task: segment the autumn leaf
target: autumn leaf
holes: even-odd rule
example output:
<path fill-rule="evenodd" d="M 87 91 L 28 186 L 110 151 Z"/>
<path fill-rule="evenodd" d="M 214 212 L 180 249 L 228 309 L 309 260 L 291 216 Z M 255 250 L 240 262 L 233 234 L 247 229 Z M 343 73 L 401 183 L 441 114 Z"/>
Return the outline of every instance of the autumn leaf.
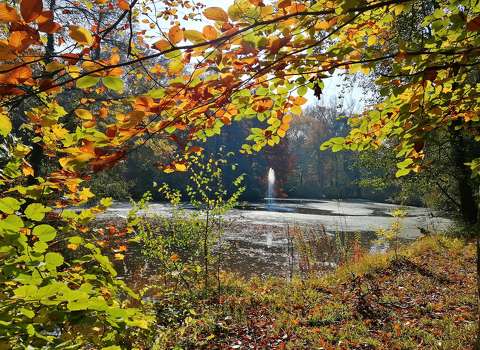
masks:
<path fill-rule="evenodd" d="M 125 11 L 129 11 L 130 10 L 130 6 L 128 2 L 125 0 L 118 0 L 118 7 L 123 10 Z"/>
<path fill-rule="evenodd" d="M 27 23 L 34 21 L 41 14 L 43 9 L 43 5 L 42 0 L 22 0 L 20 6 L 20 11 L 23 18 Z"/>
<path fill-rule="evenodd" d="M 153 44 L 153 47 L 160 51 L 163 51 L 168 49 L 171 47 L 171 43 L 169 41 L 162 39 Z"/>
<path fill-rule="evenodd" d="M 480 29 L 480 16 L 478 16 L 476 17 L 467 23 L 467 30 L 470 31 L 479 31 Z"/>
<path fill-rule="evenodd" d="M 0 6 L 0 23 L 20 22 L 20 18 L 16 10 L 5 3 L 1 3 Z"/>
<path fill-rule="evenodd" d="M 38 23 L 38 30 L 42 32 L 49 33 L 49 34 L 57 32 L 61 27 L 58 23 L 53 22 L 53 15 L 52 11 L 44 11 L 36 18 L 36 22 Z"/>
<path fill-rule="evenodd" d="M 36 42 L 35 38 L 31 36 L 31 34 L 25 31 L 13 31 L 9 38 L 9 45 L 13 48 L 18 52 L 24 51 L 26 49 L 32 44 Z"/>
<path fill-rule="evenodd" d="M 76 108 L 75 113 L 80 119 L 85 120 L 89 120 L 93 119 L 93 117 L 91 113 L 88 110 L 84 109 L 77 109 Z"/>
<path fill-rule="evenodd" d="M 202 33 L 196 30 L 185 30 L 184 33 L 184 37 L 185 39 L 190 41 L 193 43 L 199 43 L 205 41 L 205 39 Z"/>
<path fill-rule="evenodd" d="M 204 37 L 208 40 L 213 40 L 217 39 L 218 35 L 218 33 L 216 29 L 213 26 L 209 25 L 208 25 L 203 28 L 203 33 Z"/>
<path fill-rule="evenodd" d="M 185 164 L 181 163 L 175 163 L 175 170 L 181 172 L 183 172 L 187 171 L 187 166 Z"/>
<path fill-rule="evenodd" d="M 89 199 L 94 197 L 94 195 L 90 190 L 90 188 L 85 187 L 79 192 L 78 196 L 80 201 L 85 201 Z"/>
<path fill-rule="evenodd" d="M 176 44 L 183 40 L 184 36 L 183 34 L 183 30 L 177 25 L 174 26 L 169 29 L 168 37 L 169 39 L 172 44 Z"/>
<path fill-rule="evenodd" d="M 0 135 L 4 136 L 2 137 L 7 137 L 10 132 L 11 132 L 12 128 L 12 124 L 8 116 L 4 114 L 0 114 Z"/>
<path fill-rule="evenodd" d="M 203 13 L 206 18 L 211 20 L 227 22 L 229 19 L 228 15 L 222 8 L 218 7 L 209 7 L 204 10 Z"/>
<path fill-rule="evenodd" d="M 86 29 L 82 27 L 78 26 L 70 26 L 69 36 L 78 43 L 82 45 L 90 46 L 92 45 L 94 41 L 93 37 L 90 32 Z"/>

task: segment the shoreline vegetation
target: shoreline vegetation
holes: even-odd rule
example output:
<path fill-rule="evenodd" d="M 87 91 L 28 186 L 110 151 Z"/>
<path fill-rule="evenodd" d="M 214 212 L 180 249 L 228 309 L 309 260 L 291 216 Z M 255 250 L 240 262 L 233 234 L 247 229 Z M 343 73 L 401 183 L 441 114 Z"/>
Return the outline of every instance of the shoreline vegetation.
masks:
<path fill-rule="evenodd" d="M 157 295 L 157 301 L 153 303 L 159 321 L 164 322 L 157 325 L 154 349 L 413 349 L 468 349 L 474 346 L 477 312 L 475 258 L 475 245 L 464 240 L 439 234 L 420 238 L 394 252 L 367 254 L 340 266 L 334 271 L 321 276 L 296 276 L 290 281 L 280 278 L 261 279 L 257 278 L 246 280 L 234 274 L 221 273 L 222 292 L 214 297 L 200 297 L 192 289 L 188 291 L 190 298 L 176 299 L 188 304 L 188 316 L 168 322 L 165 315 L 179 305 L 162 303 L 164 296 Z M 132 348 L 143 346 L 138 343 L 142 336 L 125 339 Z M 154 294 L 155 288 L 149 292 Z"/>

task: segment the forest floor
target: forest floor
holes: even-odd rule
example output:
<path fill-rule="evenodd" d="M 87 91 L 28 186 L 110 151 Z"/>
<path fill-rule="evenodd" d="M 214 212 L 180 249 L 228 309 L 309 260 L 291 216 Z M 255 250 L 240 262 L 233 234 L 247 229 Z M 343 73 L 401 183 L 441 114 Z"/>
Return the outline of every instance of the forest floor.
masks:
<path fill-rule="evenodd" d="M 475 338 L 478 312 L 476 290 L 474 245 L 457 239 L 436 236 L 423 238 L 395 253 L 366 255 L 356 262 L 341 267 L 333 273 L 322 277 L 297 278 L 290 282 L 280 279 L 259 280 L 253 279 L 246 282 L 232 276 L 227 276 L 221 299 L 200 304 L 182 327 L 164 329 L 165 339 L 176 344 L 173 349 L 471 349 Z"/>

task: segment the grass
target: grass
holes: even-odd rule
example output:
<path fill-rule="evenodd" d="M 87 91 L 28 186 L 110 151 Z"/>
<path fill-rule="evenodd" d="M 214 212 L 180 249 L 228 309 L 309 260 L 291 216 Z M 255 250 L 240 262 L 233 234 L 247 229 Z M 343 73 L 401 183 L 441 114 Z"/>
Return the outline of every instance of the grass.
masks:
<path fill-rule="evenodd" d="M 390 253 L 364 256 L 358 262 L 342 266 L 333 273 L 322 277 L 312 276 L 306 279 L 295 279 L 290 282 L 280 279 L 243 281 L 231 275 L 223 276 L 225 288 L 224 293 L 218 302 L 205 301 L 196 305 L 195 310 L 186 322 L 158 330 L 157 348 L 184 349 L 472 349 L 476 331 L 476 318 L 477 310 L 474 246 L 461 240 L 439 236 L 423 238 L 401 249 L 397 257 Z"/>

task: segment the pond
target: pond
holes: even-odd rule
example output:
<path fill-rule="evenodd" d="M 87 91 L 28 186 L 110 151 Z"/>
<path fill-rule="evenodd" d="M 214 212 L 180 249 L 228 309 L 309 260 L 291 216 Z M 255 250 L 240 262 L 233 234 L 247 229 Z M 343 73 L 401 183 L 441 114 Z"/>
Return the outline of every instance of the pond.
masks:
<path fill-rule="evenodd" d="M 244 203 L 224 216 L 227 224 L 224 240 L 228 243 L 228 250 L 222 256 L 222 267 L 246 277 L 255 275 L 264 276 L 288 276 L 292 261 L 291 242 L 289 237 L 295 228 L 301 227 L 311 230 L 316 234 L 325 232 L 329 235 L 337 235 L 343 240 L 356 235 L 361 237 L 361 245 L 365 251 L 376 251 L 385 249 L 385 246 L 376 242 L 375 230 L 389 228 L 394 219 L 391 213 L 398 205 L 360 200 L 323 200 L 301 199 L 274 199 L 264 203 Z M 400 237 L 403 241 L 414 239 L 421 235 L 420 228 L 430 232 L 435 232 L 447 229 L 451 223 L 450 219 L 443 218 L 426 208 L 406 206 L 407 216 L 400 221 L 402 226 Z M 102 217 L 106 219 L 126 218 L 131 206 L 127 203 L 115 203 Z M 153 203 L 141 215 L 169 215 L 172 206 L 164 203 Z M 141 254 L 134 249 L 128 252 L 126 259 L 126 265 L 142 265 Z M 152 268 L 145 267 L 144 271 Z"/>

